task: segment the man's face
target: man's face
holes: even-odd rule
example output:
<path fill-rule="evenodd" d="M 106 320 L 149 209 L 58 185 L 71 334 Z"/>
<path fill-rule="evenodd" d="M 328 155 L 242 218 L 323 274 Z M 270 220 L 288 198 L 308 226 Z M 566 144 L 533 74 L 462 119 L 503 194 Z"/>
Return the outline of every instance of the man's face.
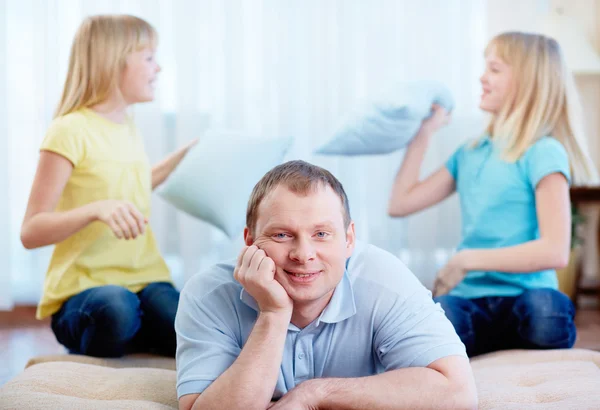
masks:
<path fill-rule="evenodd" d="M 346 261 L 351 255 L 354 248 L 355 236 L 353 223 L 346 229 L 344 225 L 344 214 L 340 198 L 329 186 L 325 187 L 321 186 L 304 196 L 293 193 L 285 186 L 280 185 L 268 194 L 259 205 L 254 235 L 246 230 L 246 243 L 255 245 L 266 253 L 275 262 L 276 268 L 275 278 L 284 288 L 296 306 L 327 303 L 344 274 Z"/>

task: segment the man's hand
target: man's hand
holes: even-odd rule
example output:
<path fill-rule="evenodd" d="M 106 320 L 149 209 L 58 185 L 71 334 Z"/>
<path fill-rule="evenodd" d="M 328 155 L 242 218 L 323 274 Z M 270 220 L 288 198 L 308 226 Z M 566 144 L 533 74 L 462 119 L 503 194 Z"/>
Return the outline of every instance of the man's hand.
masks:
<path fill-rule="evenodd" d="M 449 262 L 439 271 L 434 284 L 433 295 L 435 297 L 449 293 L 454 288 L 463 280 L 467 273 L 465 266 L 464 259 L 466 255 L 464 252 L 459 252 L 451 258 Z"/>
<path fill-rule="evenodd" d="M 276 267 L 274 261 L 266 255 L 264 251 L 253 245 L 243 249 L 238 259 L 237 265 L 234 271 L 234 277 L 257 302 L 261 313 L 291 314 L 293 307 L 293 302 L 281 284 L 275 279 Z"/>
<path fill-rule="evenodd" d="M 284 410 L 288 409 L 293 410 L 318 410 L 318 396 L 320 389 L 315 386 L 319 381 L 316 379 L 312 379 L 304 382 L 298 385 L 288 392 L 279 400 L 267 408 L 270 410 Z"/>

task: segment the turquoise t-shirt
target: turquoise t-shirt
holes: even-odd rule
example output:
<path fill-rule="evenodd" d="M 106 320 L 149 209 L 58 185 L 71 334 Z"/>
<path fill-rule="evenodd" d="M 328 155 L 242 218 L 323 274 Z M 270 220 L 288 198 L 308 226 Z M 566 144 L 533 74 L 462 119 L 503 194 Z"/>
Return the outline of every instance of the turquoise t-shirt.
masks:
<path fill-rule="evenodd" d="M 510 163 L 501 158 L 501 148 L 486 135 L 475 144 L 467 143 L 461 146 L 446 163 L 446 167 L 455 180 L 460 200 L 462 219 L 462 241 L 457 249 L 490 249 L 507 247 L 521 244 L 540 238 L 539 227 L 536 211 L 535 189 L 542 178 L 553 173 L 562 173 L 570 184 L 570 172 L 568 156 L 562 144 L 554 138 L 548 137 L 542 138 L 532 145 L 518 161 Z M 510 273 L 487 271 L 471 271 L 459 285 L 451 291 L 450 295 L 468 298 L 476 298 L 490 296 L 517 296 L 527 289 L 536 288 L 558 288 L 555 270 L 546 270 L 531 273 Z"/>

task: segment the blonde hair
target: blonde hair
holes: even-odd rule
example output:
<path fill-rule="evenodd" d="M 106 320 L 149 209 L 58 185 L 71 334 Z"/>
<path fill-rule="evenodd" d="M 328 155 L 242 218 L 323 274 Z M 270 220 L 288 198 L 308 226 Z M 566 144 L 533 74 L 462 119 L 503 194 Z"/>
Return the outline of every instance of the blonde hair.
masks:
<path fill-rule="evenodd" d="M 513 68 L 513 85 L 510 92 L 511 96 L 497 114 L 493 116 L 488 126 L 487 131 L 491 138 L 500 139 L 504 148 L 504 159 L 512 162 L 520 158 L 530 146 L 543 136 L 551 136 L 560 141 L 568 153 L 573 181 L 577 184 L 587 184 L 596 183 L 598 179 L 597 172 L 587 153 L 587 147 L 579 98 L 573 77 L 566 65 L 562 51 L 556 40 L 542 35 L 518 32 L 508 32 L 499 35 L 492 39 L 486 48 L 485 54 L 493 53 Z"/>
<path fill-rule="evenodd" d="M 55 113 L 55 118 L 72 112 L 84 107 L 89 107 L 103 102 L 114 92 L 119 90 L 120 75 L 125 67 L 127 56 L 131 53 L 147 47 L 155 48 L 157 41 L 157 34 L 154 28 L 147 22 L 137 17 L 128 15 L 99 15 L 86 18 L 80 26 L 76 34 L 72 45 L 67 75 L 61 99 Z"/>

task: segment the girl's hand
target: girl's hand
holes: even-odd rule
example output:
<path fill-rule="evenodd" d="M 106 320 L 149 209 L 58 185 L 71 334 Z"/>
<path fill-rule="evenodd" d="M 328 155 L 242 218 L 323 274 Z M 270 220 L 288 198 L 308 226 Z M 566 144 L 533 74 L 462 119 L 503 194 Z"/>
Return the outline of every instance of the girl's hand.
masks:
<path fill-rule="evenodd" d="M 190 141 L 181 148 L 180 151 L 184 152 L 185 154 L 194 146 L 198 143 L 199 139 L 200 138 L 196 138 Z"/>
<path fill-rule="evenodd" d="M 418 134 L 424 134 L 431 135 L 441 128 L 449 123 L 451 119 L 451 114 L 446 111 L 446 109 L 439 105 L 433 103 L 432 108 L 432 113 L 427 119 L 423 120 L 421 127 Z"/>
<path fill-rule="evenodd" d="M 101 221 L 110 227 L 110 228 L 118 239 L 134 239 L 145 232 L 145 227 L 148 221 L 140 211 L 131 203 L 127 201 L 117 200 L 105 200 L 93 203 L 93 210 L 95 219 Z"/>
<path fill-rule="evenodd" d="M 434 284 L 433 295 L 435 297 L 449 293 L 454 288 L 463 280 L 467 273 L 464 259 L 466 255 L 464 252 L 459 252 L 453 256 L 447 264 L 439 271 Z"/>

